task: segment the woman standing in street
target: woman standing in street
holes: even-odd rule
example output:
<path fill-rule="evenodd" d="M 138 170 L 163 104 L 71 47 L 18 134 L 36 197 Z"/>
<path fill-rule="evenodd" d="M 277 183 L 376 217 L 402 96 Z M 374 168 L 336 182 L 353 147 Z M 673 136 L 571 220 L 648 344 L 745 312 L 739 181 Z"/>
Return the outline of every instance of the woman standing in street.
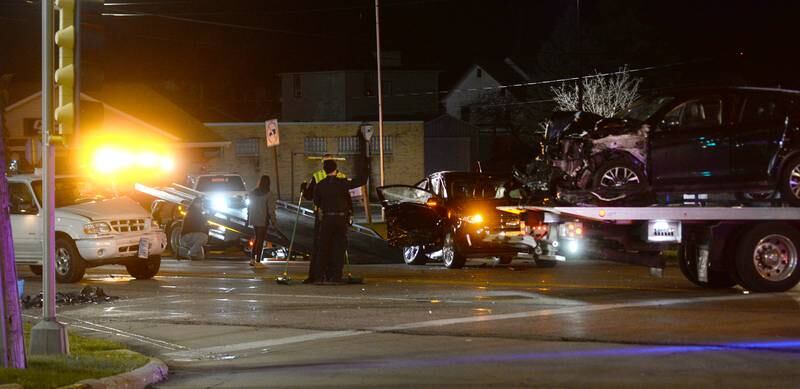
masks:
<path fill-rule="evenodd" d="M 260 262 L 262 250 L 268 228 L 271 224 L 277 231 L 276 206 L 276 197 L 270 190 L 270 177 L 262 174 L 258 187 L 251 192 L 249 196 L 248 215 L 248 225 L 251 225 L 255 231 L 255 240 L 251 255 L 250 266 L 254 266 L 256 261 Z"/>

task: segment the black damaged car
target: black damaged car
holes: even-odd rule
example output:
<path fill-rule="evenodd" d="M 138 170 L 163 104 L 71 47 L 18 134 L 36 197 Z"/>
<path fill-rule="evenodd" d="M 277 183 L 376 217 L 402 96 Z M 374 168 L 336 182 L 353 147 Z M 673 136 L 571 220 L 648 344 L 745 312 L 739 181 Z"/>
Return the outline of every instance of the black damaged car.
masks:
<path fill-rule="evenodd" d="M 608 119 L 584 112 L 558 112 L 551 118 L 545 137 L 545 160 L 551 172 L 549 186 L 557 192 L 575 190 L 589 191 L 602 200 L 612 201 L 617 194 L 653 192 L 731 192 L 742 199 L 763 200 L 778 198 L 792 206 L 800 206 L 800 92 L 780 89 L 729 87 L 677 91 L 640 98 L 629 108 Z"/>
<path fill-rule="evenodd" d="M 378 194 L 384 208 L 387 224 L 389 245 L 402 248 L 405 263 L 412 265 L 424 265 L 429 259 L 442 261 L 449 268 L 461 268 L 469 257 L 493 257 L 499 264 L 509 264 L 518 253 L 531 251 L 531 245 L 521 243 L 525 237 L 521 233 L 519 216 L 497 210 L 497 206 L 518 204 L 522 199 L 522 192 L 510 177 L 468 172 L 439 172 L 432 174 L 413 186 L 394 185 L 377 188 Z M 556 257 L 534 252 L 537 256 L 536 264 L 542 268 L 556 265 Z"/>

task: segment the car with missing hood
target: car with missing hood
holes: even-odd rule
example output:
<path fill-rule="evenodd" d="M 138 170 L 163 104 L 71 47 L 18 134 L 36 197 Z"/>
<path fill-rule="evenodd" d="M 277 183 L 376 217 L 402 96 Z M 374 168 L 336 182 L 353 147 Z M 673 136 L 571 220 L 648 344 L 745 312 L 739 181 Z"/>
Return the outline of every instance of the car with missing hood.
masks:
<path fill-rule="evenodd" d="M 495 207 L 507 205 L 516 205 L 522 201 L 522 192 L 510 177 L 473 172 L 461 172 L 445 171 L 431 174 L 413 186 L 403 185 L 393 185 L 376 188 L 385 212 L 389 245 L 401 248 L 404 260 L 408 265 L 423 265 L 430 259 L 443 261 L 447 268 L 461 268 L 469 257 L 492 257 L 500 264 L 508 264 L 519 252 L 531 252 L 531 245 L 523 243 L 519 215 L 500 211 Z M 535 253 L 537 266 L 546 267 L 555 265 L 557 259 L 542 252 Z"/>
<path fill-rule="evenodd" d="M 166 235 L 152 220 L 148 212 L 130 198 L 116 196 L 91 180 L 73 175 L 55 178 L 55 273 L 57 281 L 69 283 L 81 281 L 87 268 L 110 264 L 124 265 L 131 276 L 140 279 L 150 279 L 159 272 L 162 253 L 166 246 Z M 33 273 L 42 274 L 41 262 L 43 254 L 42 177 L 38 175 L 8 175 L 9 205 L 13 242 L 17 264 L 29 264 Z"/>
<path fill-rule="evenodd" d="M 611 201 L 632 193 L 693 191 L 734 193 L 745 199 L 767 199 L 779 196 L 783 202 L 796 206 L 800 205 L 800 92 L 780 89 L 736 87 L 696 89 L 666 92 L 640 98 L 629 108 L 608 119 L 586 112 L 557 112 L 551 118 L 545 137 L 545 160 L 550 173 L 550 189 L 556 192 L 589 191 L 602 200 Z"/>

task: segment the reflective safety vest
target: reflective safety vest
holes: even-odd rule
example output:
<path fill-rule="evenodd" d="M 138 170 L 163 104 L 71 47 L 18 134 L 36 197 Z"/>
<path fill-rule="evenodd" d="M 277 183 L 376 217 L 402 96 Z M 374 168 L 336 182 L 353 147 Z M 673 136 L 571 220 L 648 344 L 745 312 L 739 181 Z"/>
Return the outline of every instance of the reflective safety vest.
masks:
<path fill-rule="evenodd" d="M 323 170 L 319 170 L 313 173 L 313 178 L 315 183 L 318 183 L 327 177 L 327 173 Z M 341 172 L 337 172 L 336 178 L 346 178 L 345 174 Z"/>

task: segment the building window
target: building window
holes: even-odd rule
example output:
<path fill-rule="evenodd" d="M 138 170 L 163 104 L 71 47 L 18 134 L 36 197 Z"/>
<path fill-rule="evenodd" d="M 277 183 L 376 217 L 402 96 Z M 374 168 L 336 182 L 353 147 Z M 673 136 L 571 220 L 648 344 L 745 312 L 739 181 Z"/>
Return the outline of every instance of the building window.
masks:
<path fill-rule="evenodd" d="M 363 75 L 363 79 L 364 95 L 370 97 L 368 96 L 373 96 L 374 94 L 373 88 L 376 83 L 371 73 L 367 72 L 366 71 Z"/>
<path fill-rule="evenodd" d="M 360 137 L 356 136 L 351 136 L 347 137 L 338 137 L 338 154 L 358 154 L 360 151 Z"/>
<path fill-rule="evenodd" d="M 384 154 L 392 154 L 393 150 L 394 136 L 383 136 L 383 144 Z M 377 136 L 373 136 L 370 143 L 370 153 L 373 155 L 379 155 L 379 139 Z"/>
<path fill-rule="evenodd" d="M 258 157 L 260 154 L 260 138 L 246 138 L 244 139 L 239 139 L 235 140 L 234 144 L 235 152 L 236 157 Z"/>
<path fill-rule="evenodd" d="M 327 152 L 327 145 L 325 137 L 306 137 L 304 140 L 304 152 L 307 154 L 323 154 Z"/>
<path fill-rule="evenodd" d="M 293 75 L 293 89 L 294 97 L 297 98 L 301 98 L 302 96 L 302 84 L 301 75 L 297 74 Z"/>
<path fill-rule="evenodd" d="M 382 83 L 382 93 L 384 96 L 388 96 L 392 95 L 392 82 L 387 80 L 383 80 Z"/>

